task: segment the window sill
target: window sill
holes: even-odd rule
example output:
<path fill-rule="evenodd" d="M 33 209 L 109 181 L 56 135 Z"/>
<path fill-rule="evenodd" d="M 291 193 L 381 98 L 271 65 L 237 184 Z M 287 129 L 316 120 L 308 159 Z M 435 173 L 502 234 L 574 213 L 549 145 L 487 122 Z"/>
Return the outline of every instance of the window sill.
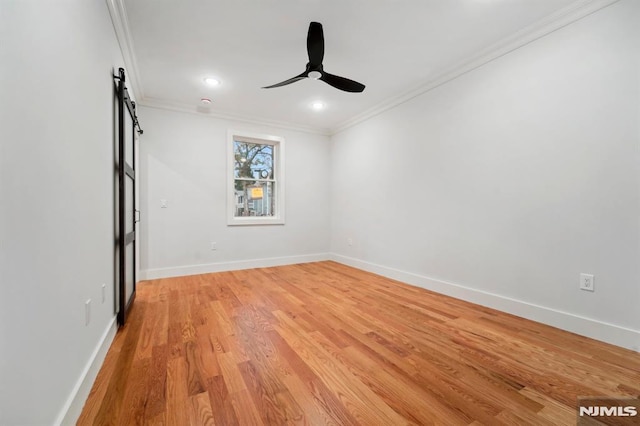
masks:
<path fill-rule="evenodd" d="M 230 226 L 250 226 L 273 225 L 284 225 L 284 219 L 279 217 L 268 218 L 246 217 L 235 217 L 228 220 L 227 225 Z"/>

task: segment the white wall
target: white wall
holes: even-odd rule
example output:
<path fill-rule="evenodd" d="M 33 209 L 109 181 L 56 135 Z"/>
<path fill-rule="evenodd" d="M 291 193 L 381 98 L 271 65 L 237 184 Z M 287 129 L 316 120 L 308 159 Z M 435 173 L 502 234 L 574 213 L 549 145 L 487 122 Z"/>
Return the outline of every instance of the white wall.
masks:
<path fill-rule="evenodd" d="M 236 268 L 311 260 L 325 258 L 329 248 L 329 139 L 325 136 L 235 122 L 205 116 L 140 106 L 139 114 L 145 132 L 140 141 L 141 184 L 141 268 L 147 277 L 173 276 Z M 285 137 L 285 192 L 286 225 L 248 226 L 227 226 L 227 129 L 281 136 Z M 160 208 L 160 199 L 167 199 L 168 209 Z M 211 251 L 211 242 L 217 242 L 217 250 Z"/>
<path fill-rule="evenodd" d="M 640 1 L 625 0 L 585 18 L 388 111 L 332 137 L 332 250 L 336 259 L 530 317 L 640 350 L 640 173 L 639 103 Z M 595 294 L 578 290 L 579 272 L 595 274 Z M 620 331 L 618 338 L 604 335 Z"/>
<path fill-rule="evenodd" d="M 68 0 L 56 2 L 4 0 L 0 10 L 0 245 L 0 425 L 49 425 L 61 420 L 97 348 L 114 321 L 113 200 L 113 88 L 112 69 L 123 65 L 105 0 Z M 85 327 L 84 301 L 92 298 L 92 322 Z M 101 304 L 101 286 L 107 284 L 106 302 Z"/>
<path fill-rule="evenodd" d="M 330 148 L 326 137 L 140 107 L 140 116 L 146 132 L 142 139 L 142 268 L 158 274 L 210 268 L 263 258 L 299 259 L 327 252 L 331 227 L 331 249 L 340 260 L 353 260 L 467 286 L 471 296 L 485 292 L 639 331 L 640 271 L 640 200 L 638 21 L 640 3 L 625 0 L 334 137 Z M 0 274 L 0 424 L 44 425 L 58 420 L 114 315 L 114 293 L 108 290 L 106 303 L 100 304 L 100 284 L 113 287 L 113 138 L 112 69 L 123 64 L 103 0 L 67 0 L 59 2 L 3 0 L 0 16 Z M 282 227 L 226 227 L 225 206 L 226 132 L 228 128 L 283 135 L 287 145 L 287 224 Z M 596 274 L 596 293 L 576 290 L 579 271 Z M 93 299 L 91 325 L 84 326 L 84 300 Z M 169 209 L 159 209 L 159 198 L 169 199 Z M 218 251 L 209 250 L 210 241 L 218 242 Z"/>

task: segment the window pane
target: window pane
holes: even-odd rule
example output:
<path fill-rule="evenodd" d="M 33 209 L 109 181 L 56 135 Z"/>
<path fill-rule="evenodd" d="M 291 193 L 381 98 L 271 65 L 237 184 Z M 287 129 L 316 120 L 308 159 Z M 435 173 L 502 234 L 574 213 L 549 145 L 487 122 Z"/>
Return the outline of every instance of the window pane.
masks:
<path fill-rule="evenodd" d="M 265 179 L 273 179 L 274 161 L 274 149 L 273 145 L 252 143 L 234 140 L 234 178 Z"/>
<path fill-rule="evenodd" d="M 125 269 L 126 273 L 125 280 L 125 291 L 126 303 L 128 303 L 134 290 L 134 254 L 135 242 L 126 245 L 125 252 L 125 259 L 126 265 Z"/>
<path fill-rule="evenodd" d="M 128 233 L 133 232 L 134 228 L 134 182 L 129 176 L 125 174 L 125 232 Z"/>
<path fill-rule="evenodd" d="M 275 185 L 271 182 L 256 182 L 235 180 L 235 202 L 234 217 L 268 217 L 276 215 L 275 206 L 276 206 L 275 197 Z"/>
<path fill-rule="evenodd" d="M 133 130 L 133 122 L 130 114 L 127 108 L 125 107 L 124 115 L 125 119 L 124 133 L 125 139 L 124 146 L 125 162 L 133 167 L 134 148 L 133 137 L 134 139 Z"/>

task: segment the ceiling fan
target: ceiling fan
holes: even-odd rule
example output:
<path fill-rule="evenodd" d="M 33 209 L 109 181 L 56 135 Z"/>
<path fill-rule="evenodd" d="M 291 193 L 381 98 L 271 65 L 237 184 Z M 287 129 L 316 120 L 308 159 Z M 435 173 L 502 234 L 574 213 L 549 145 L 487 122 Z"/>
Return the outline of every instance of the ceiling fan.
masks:
<path fill-rule="evenodd" d="M 338 89 L 349 92 L 362 92 L 366 86 L 362 84 L 346 78 L 331 74 L 324 71 L 322 63 L 324 55 L 324 41 L 322 24 L 315 22 L 311 22 L 309 26 L 307 41 L 307 49 L 309 61 L 304 72 L 294 77 L 276 84 L 265 87 L 262 87 L 266 89 L 284 86 L 306 78 L 310 78 L 323 81 L 328 84 Z"/>

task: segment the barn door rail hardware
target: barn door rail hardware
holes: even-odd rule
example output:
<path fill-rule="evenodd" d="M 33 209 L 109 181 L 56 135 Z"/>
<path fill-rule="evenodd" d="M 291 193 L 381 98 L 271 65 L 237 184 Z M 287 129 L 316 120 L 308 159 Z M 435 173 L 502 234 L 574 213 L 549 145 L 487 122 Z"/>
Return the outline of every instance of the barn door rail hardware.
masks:
<path fill-rule="evenodd" d="M 119 72 L 118 75 L 113 75 L 114 79 L 119 81 L 121 85 L 121 90 L 118 90 L 118 94 L 123 97 L 123 100 L 127 107 L 133 119 L 134 126 L 136 130 L 140 135 L 144 132 L 140 125 L 136 112 L 136 102 L 132 101 L 125 84 L 126 81 L 124 68 L 119 68 Z"/>

